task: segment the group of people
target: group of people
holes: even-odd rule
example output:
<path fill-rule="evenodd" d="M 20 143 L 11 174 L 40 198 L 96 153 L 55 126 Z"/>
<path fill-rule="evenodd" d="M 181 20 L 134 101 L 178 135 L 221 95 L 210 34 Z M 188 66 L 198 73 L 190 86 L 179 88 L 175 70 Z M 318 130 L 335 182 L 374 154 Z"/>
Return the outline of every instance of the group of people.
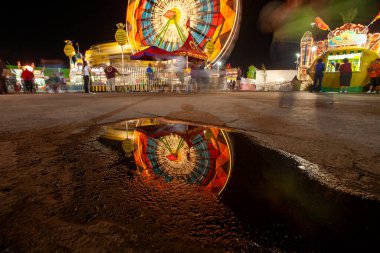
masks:
<path fill-rule="evenodd" d="M 109 92 L 116 92 L 116 83 L 115 78 L 116 74 L 117 74 L 121 75 L 119 71 L 114 67 L 110 64 L 104 68 L 104 73 L 106 77 L 106 91 Z M 83 73 L 84 89 L 85 93 L 91 93 L 91 88 L 90 84 L 91 78 L 90 80 L 91 73 L 91 69 L 88 65 L 87 62 L 84 62 L 82 71 Z"/>
<path fill-rule="evenodd" d="M 236 80 L 232 80 L 228 82 L 227 83 L 228 87 L 230 91 L 237 90 L 241 90 L 242 86 L 241 88 L 241 83 L 242 75 L 243 75 L 242 71 L 240 67 L 238 67 L 237 70 L 236 76 Z"/>
<path fill-rule="evenodd" d="M 348 93 L 348 88 L 350 85 L 352 77 L 352 66 L 350 62 L 349 62 L 347 58 L 345 58 L 344 57 L 342 65 L 341 63 L 338 68 L 340 73 L 340 88 L 339 92 L 342 93 Z M 325 65 L 322 60 L 323 59 L 319 58 L 316 65 L 315 66 L 315 73 L 313 87 L 312 92 L 321 92 L 322 84 L 323 79 L 325 70 Z"/>
<path fill-rule="evenodd" d="M 351 83 L 352 75 L 352 65 L 345 57 L 342 64 L 337 63 L 335 66 L 335 70 L 339 71 L 340 75 L 340 93 L 348 93 L 348 89 Z M 368 69 L 370 80 L 370 85 L 367 93 L 379 93 L 380 81 L 380 58 L 377 58 L 370 66 Z M 321 92 L 322 85 L 325 69 L 325 65 L 320 57 L 315 66 L 315 74 L 313 82 L 312 92 Z M 115 81 L 115 75 L 117 74 L 121 75 L 117 69 L 111 65 L 104 68 L 104 72 L 107 80 L 106 87 L 106 92 L 116 92 Z M 33 71 L 26 67 L 22 72 L 21 77 L 24 83 L 24 92 L 34 92 L 34 76 Z M 7 93 L 6 77 L 7 73 L 5 62 L 0 59 L 0 94 Z M 84 89 L 86 93 L 90 93 L 90 78 L 91 70 L 87 63 L 84 61 L 83 69 Z M 201 72 L 203 70 L 202 66 L 196 69 L 192 67 L 191 72 L 191 81 L 198 84 L 203 82 Z M 230 84 L 230 90 L 240 89 L 240 83 L 242 76 L 241 68 L 238 68 L 236 83 L 235 81 Z M 154 72 L 151 64 L 149 64 L 146 70 L 147 78 L 149 83 L 152 83 L 154 79 Z M 60 73 L 60 78 L 64 78 L 62 73 Z"/>
<path fill-rule="evenodd" d="M 67 87 L 66 86 L 66 81 L 63 72 L 57 72 L 53 74 L 46 80 L 46 91 L 56 93 L 65 92 Z"/>
<path fill-rule="evenodd" d="M 343 61 L 343 64 L 335 63 L 335 70 L 340 72 L 340 93 L 347 93 L 351 82 L 352 76 L 352 66 L 346 57 Z M 369 74 L 370 80 L 369 89 L 366 93 L 379 93 L 380 81 L 380 58 L 377 58 L 370 66 L 367 70 Z M 321 90 L 323 78 L 324 77 L 325 65 L 320 57 L 315 67 L 315 73 L 312 92 L 320 92 Z"/>
<path fill-rule="evenodd" d="M 24 92 L 29 93 L 36 91 L 34 79 L 35 78 L 32 67 L 24 67 L 21 74 L 21 80 L 22 78 Z M 7 69 L 7 68 L 5 63 L 0 57 L 0 94 L 4 94 L 8 93 L 8 87 L 6 82 L 7 74 L 8 76 Z M 16 89 L 16 87 L 15 86 L 15 91 L 19 91 L 21 89 Z"/>

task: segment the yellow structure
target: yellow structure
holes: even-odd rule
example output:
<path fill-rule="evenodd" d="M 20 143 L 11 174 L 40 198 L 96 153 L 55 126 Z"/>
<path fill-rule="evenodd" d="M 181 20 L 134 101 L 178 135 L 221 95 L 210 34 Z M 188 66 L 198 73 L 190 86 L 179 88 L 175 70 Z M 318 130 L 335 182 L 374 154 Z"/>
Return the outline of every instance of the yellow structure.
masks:
<path fill-rule="evenodd" d="M 335 69 L 331 62 L 342 63 L 344 58 L 348 58 L 352 65 L 352 77 L 350 86 L 349 91 L 354 92 L 363 92 L 363 87 L 369 83 L 369 78 L 367 70 L 371 63 L 380 56 L 375 52 L 369 49 L 360 47 L 343 47 L 345 48 L 336 49 L 328 51 L 321 55 L 323 62 L 327 64 L 326 72 L 324 74 L 322 89 L 324 91 L 338 91 L 340 83 L 340 77 L 339 70 Z M 315 73 L 314 69 L 316 63 L 315 61 L 311 67 L 310 73 L 313 78 Z"/>
<path fill-rule="evenodd" d="M 75 50 L 73 46 L 71 41 L 67 40 L 65 42 L 66 44 L 64 48 L 64 52 L 66 56 L 70 58 L 74 56 L 75 54 Z"/>
<path fill-rule="evenodd" d="M 111 42 L 101 43 L 91 46 L 89 50 L 87 50 L 85 54 L 85 58 L 89 65 L 93 67 L 107 65 L 111 63 L 114 65 L 121 65 L 121 53 L 122 53 L 120 45 L 116 42 Z M 128 44 L 123 47 L 123 54 L 130 56 L 132 52 Z M 131 63 L 128 56 L 126 60 L 130 64 L 136 64 L 132 61 Z"/>
<path fill-rule="evenodd" d="M 127 34 L 124 28 L 125 28 L 125 25 L 122 23 L 120 23 L 116 25 L 118 29 L 117 30 L 115 34 L 115 39 L 117 43 L 121 46 L 122 46 L 126 45 L 128 41 L 127 40 Z"/>
<path fill-rule="evenodd" d="M 322 91 L 339 91 L 340 74 L 337 65 L 342 64 L 344 58 L 347 58 L 351 64 L 353 73 L 349 92 L 362 92 L 364 87 L 369 83 L 369 78 L 367 69 L 374 60 L 379 57 L 380 49 L 380 33 L 369 33 L 368 26 L 349 23 L 329 32 L 327 39 L 320 41 L 313 41 L 311 32 L 306 32 L 301 41 L 301 55 L 299 71 L 299 76 L 301 80 L 308 80 L 307 72 L 313 80 L 315 73 L 315 67 L 317 59 L 321 57 L 326 67 L 322 87 Z"/>

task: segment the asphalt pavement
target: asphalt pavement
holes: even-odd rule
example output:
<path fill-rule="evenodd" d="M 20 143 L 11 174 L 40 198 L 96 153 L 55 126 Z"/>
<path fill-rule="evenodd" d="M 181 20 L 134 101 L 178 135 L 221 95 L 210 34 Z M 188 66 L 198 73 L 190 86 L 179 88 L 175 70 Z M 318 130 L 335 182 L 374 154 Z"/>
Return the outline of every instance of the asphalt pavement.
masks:
<path fill-rule="evenodd" d="M 251 135 L 260 143 L 301 157 L 318 165 L 319 171 L 309 172 L 313 177 L 332 188 L 369 198 L 380 200 L 380 94 L 340 94 L 324 93 L 316 94 L 305 92 L 211 92 L 186 94 L 154 93 L 145 94 L 141 93 L 111 94 L 102 93 L 90 94 L 77 93 L 67 94 L 12 94 L 0 96 L 1 115 L 0 120 L 0 150 L 6 151 L 18 137 L 17 133 L 28 131 L 53 131 L 58 127 L 69 127 L 87 128 L 128 119 L 151 117 L 161 117 L 229 128 Z M 7 159 L 6 152 L 2 152 L 1 160 Z"/>

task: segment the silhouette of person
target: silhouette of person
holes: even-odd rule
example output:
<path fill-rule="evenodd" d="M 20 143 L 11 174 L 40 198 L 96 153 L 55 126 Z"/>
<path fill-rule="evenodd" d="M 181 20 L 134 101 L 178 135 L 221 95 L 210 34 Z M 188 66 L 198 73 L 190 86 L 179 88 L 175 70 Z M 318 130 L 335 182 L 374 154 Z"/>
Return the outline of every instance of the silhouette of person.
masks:
<path fill-rule="evenodd" d="M 105 68 L 104 70 L 106 77 L 107 81 L 106 86 L 106 91 L 109 92 L 116 92 L 115 81 L 115 75 L 117 72 L 120 76 L 120 74 L 117 69 L 110 64 L 110 65 Z"/>
<path fill-rule="evenodd" d="M 315 67 L 315 74 L 314 78 L 313 89 L 312 91 L 316 92 L 320 92 L 321 90 L 323 78 L 324 77 L 325 65 L 322 60 L 323 59 L 319 58 Z"/>
<path fill-rule="evenodd" d="M 21 75 L 22 80 L 23 80 L 25 85 L 26 91 L 31 93 L 33 92 L 34 80 L 34 76 L 33 72 L 28 68 L 32 68 L 28 66 L 27 68 L 26 66 Z"/>
<path fill-rule="evenodd" d="M 89 93 L 90 92 L 89 88 L 90 90 L 90 74 L 91 70 L 86 61 L 84 61 L 83 64 L 83 73 L 84 87 L 85 93 Z"/>
<path fill-rule="evenodd" d="M 7 70 L 5 62 L 0 58 L 0 94 L 4 94 L 8 93 L 7 87 L 6 84 L 6 75 Z"/>
<path fill-rule="evenodd" d="M 339 70 L 340 72 L 340 93 L 345 92 L 343 93 L 348 93 L 348 87 L 350 86 L 352 75 L 352 66 L 350 62 L 349 62 L 347 58 L 344 58 L 343 60 L 343 64 L 341 65 Z M 344 88 L 344 92 L 343 90 Z"/>

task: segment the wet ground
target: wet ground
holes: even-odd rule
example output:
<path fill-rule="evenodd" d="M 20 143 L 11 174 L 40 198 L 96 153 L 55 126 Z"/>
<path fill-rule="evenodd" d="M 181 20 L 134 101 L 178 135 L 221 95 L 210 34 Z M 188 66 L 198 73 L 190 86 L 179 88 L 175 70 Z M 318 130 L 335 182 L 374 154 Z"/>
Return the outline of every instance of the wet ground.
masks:
<path fill-rule="evenodd" d="M 159 180 L 148 180 L 135 175 L 135 165 L 129 163 L 114 149 L 106 147 L 98 142 L 99 129 L 86 130 L 73 136 L 66 142 L 57 141 L 65 135 L 57 128 L 54 133 L 31 138 L 24 139 L 22 146 L 17 146 L 17 151 L 20 155 L 17 167 L 9 167 L 3 170 L 1 194 L 2 199 L 0 240 L 1 250 L 5 252 L 25 252 L 29 251 L 52 252 L 220 252 L 228 251 L 237 252 L 268 251 L 254 243 L 229 207 L 209 193 L 196 191 L 193 186 L 177 181 L 166 184 Z M 44 143 L 35 151 L 33 145 L 36 141 Z M 13 177 L 17 169 L 17 178 Z"/>
<path fill-rule="evenodd" d="M 378 158 L 378 98 L 350 95 L 343 97 L 302 94 L 204 94 L 196 96 L 101 96 L 69 95 L 7 96 L 0 101 L 5 110 L 1 122 L 0 148 L 1 152 L 0 211 L 0 250 L 4 252 L 23 252 L 27 251 L 52 252 L 244 252 L 296 251 L 300 252 L 359 249 L 366 249 L 379 239 L 372 226 L 379 221 L 371 215 L 378 210 L 378 204 L 362 198 L 377 198 L 379 177 Z M 251 167 L 270 168 L 263 174 L 257 172 L 233 177 L 222 198 L 215 198 L 211 193 L 195 191 L 191 186 L 175 181 L 167 185 L 155 180 L 150 181 L 135 175 L 134 171 L 126 170 L 130 165 L 114 150 L 98 142 L 102 124 L 151 114 L 237 128 L 245 131 L 254 140 L 298 155 L 317 164 L 318 168 L 304 168 L 304 173 L 280 178 L 274 166 L 253 163 Z M 299 211 L 311 207 L 321 207 L 311 218 Z M 251 162 L 245 156 L 236 159 L 250 169 Z M 342 190 L 361 197 L 353 198 L 332 189 Z M 294 166 L 286 166 L 283 172 L 287 175 L 294 170 Z M 268 196 L 259 196 L 254 194 L 263 188 Z M 236 135 L 237 144 L 247 139 Z M 250 152 L 237 152 L 243 154 L 258 153 L 256 147 Z M 259 203 L 257 208 L 251 203 Z M 319 224 L 327 224 L 318 229 Z"/>

